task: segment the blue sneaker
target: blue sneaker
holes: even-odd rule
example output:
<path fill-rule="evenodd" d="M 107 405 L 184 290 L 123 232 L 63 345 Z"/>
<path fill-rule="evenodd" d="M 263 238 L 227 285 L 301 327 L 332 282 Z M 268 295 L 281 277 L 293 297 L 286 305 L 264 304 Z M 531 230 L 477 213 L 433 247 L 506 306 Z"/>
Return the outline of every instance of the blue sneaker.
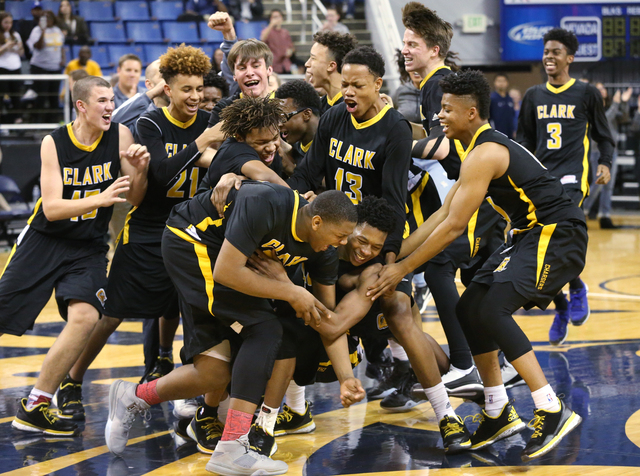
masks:
<path fill-rule="evenodd" d="M 569 309 L 564 311 L 557 311 L 555 318 L 549 331 L 549 341 L 551 345 L 559 345 L 563 343 L 566 339 L 568 334 L 568 323 L 570 319 L 570 313 Z"/>
<path fill-rule="evenodd" d="M 576 326 L 579 326 L 585 323 L 588 319 L 590 315 L 590 310 L 587 298 L 588 289 L 587 285 L 583 283 L 583 287 L 578 289 L 570 289 L 570 301 L 569 306 L 571 323 Z"/>

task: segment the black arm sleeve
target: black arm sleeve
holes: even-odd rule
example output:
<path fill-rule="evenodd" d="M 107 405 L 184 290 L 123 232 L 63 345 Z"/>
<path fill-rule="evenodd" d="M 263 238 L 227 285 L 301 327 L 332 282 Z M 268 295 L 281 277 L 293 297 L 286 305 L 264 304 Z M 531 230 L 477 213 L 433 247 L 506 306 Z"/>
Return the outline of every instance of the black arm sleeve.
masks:
<path fill-rule="evenodd" d="M 219 101 L 211 112 L 211 114 L 208 125 L 209 127 L 213 127 L 221 121 L 220 115 L 223 109 L 232 103 L 236 99 L 235 95 L 230 97 L 224 98 Z"/>
<path fill-rule="evenodd" d="M 612 160 L 615 144 L 610 131 L 608 121 L 605 113 L 601 94 L 595 87 L 588 85 L 586 90 L 585 99 L 585 107 L 588 116 L 591 129 L 591 135 L 597 144 L 600 155 L 598 163 L 605 165 L 611 169 L 612 164 Z"/>
<path fill-rule="evenodd" d="M 312 145 L 304 157 L 296 167 L 293 174 L 287 181 L 287 183 L 291 189 L 296 190 L 300 193 L 305 193 L 310 190 L 314 191 L 318 189 L 326 175 L 325 166 L 329 151 L 328 142 L 331 132 L 331 125 L 328 119 L 330 119 L 329 115 L 325 114 L 320 120 Z"/>
<path fill-rule="evenodd" d="M 533 103 L 533 89 L 529 89 L 525 94 L 522 102 L 518 120 L 518 125 L 516 137 L 516 141 L 531 152 L 535 154 L 537 139 L 537 128 L 535 120 L 535 106 Z"/>
<path fill-rule="evenodd" d="M 407 121 L 400 121 L 389 133 L 389 138 L 385 151 L 386 160 L 383 166 L 382 196 L 394 209 L 396 216 L 396 224 L 393 232 L 389 234 L 383 248 L 383 253 L 392 252 L 398 255 L 402 241 L 406 217 L 406 211 L 405 207 L 407 192 L 408 173 L 411 162 L 411 152 L 412 140 L 411 129 Z"/>
<path fill-rule="evenodd" d="M 151 159 L 149 163 L 150 170 L 156 178 L 160 184 L 167 185 L 188 166 L 197 160 L 201 155 L 195 142 L 193 142 L 183 149 L 171 157 L 167 155 L 161 131 L 155 123 L 145 116 L 138 119 L 137 126 L 138 134 L 141 144 L 146 146 L 150 154 Z"/>

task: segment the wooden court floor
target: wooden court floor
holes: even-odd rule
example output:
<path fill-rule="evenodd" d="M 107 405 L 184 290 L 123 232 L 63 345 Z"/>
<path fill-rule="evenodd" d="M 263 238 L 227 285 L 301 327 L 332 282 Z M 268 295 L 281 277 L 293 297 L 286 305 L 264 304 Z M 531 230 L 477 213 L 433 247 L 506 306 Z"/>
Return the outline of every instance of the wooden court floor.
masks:
<path fill-rule="evenodd" d="M 495 445 L 487 451 L 451 456 L 443 454 L 436 420 L 428 402 L 407 413 L 397 414 L 382 412 L 378 401 L 363 402 L 345 410 L 339 404 L 336 384 L 317 384 L 306 392 L 312 403 L 317 430 L 312 434 L 279 437 L 276 457 L 289 463 L 289 475 L 480 475 L 640 475 L 640 216 L 614 217 L 614 222 L 628 225 L 620 230 L 601 230 L 591 221 L 588 264 L 582 277 L 588 285 L 592 316 L 584 326 L 571 328 L 566 344 L 552 348 L 547 341 L 547 332 L 553 318 L 553 310 L 522 312 L 516 319 L 528 334 L 549 381 L 570 406 L 583 417 L 583 423 L 550 454 L 526 465 L 520 461 L 520 453 L 531 433 L 530 429 Z M 26 395 L 35 381 L 45 354 L 63 325 L 53 302 L 49 303 L 32 332 L 22 337 L 0 336 L 0 475 L 79 475 L 83 476 L 168 475 L 206 475 L 207 456 L 199 454 L 191 444 L 177 449 L 170 429 L 174 420 L 169 403 L 153 407 L 149 421 L 136 420 L 123 459 L 110 456 L 104 441 L 109 384 L 118 377 L 138 381 L 142 372 L 141 322 L 125 322 L 90 369 L 82 386 L 87 415 L 82 437 L 55 440 L 13 430 L 10 425 L 17 408 L 17 399 Z M 533 404 L 526 385 L 509 391 L 523 420 L 532 419 Z M 446 343 L 433 304 L 423 316 L 424 328 L 442 344 Z M 478 406 L 452 398 L 460 416 L 478 414 Z M 356 369 L 366 388 L 374 383 L 365 377 L 363 364 Z M 175 357 L 178 362 L 179 341 Z M 7 253 L 0 258 L 3 265 Z"/>

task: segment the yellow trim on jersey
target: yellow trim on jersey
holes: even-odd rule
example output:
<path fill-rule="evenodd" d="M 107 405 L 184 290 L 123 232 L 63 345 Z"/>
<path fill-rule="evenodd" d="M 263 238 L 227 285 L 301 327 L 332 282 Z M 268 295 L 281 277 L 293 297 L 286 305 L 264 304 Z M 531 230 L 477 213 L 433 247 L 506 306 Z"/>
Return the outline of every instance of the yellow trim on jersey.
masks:
<path fill-rule="evenodd" d="M 449 66 L 443 65 L 436 68 L 429 73 L 427 75 L 422 81 L 420 84 L 420 88 L 418 89 L 422 89 L 422 88 L 431 77 L 438 71 L 442 69 L 451 69 Z"/>
<path fill-rule="evenodd" d="M 125 220 L 123 228 L 120 234 L 119 234 L 117 242 L 121 239 L 119 238 L 122 237 L 122 241 L 123 245 L 125 245 L 129 243 L 129 222 L 133 212 L 139 207 L 135 206 L 127 213 Z"/>
<path fill-rule="evenodd" d="M 294 204 L 292 217 L 291 230 L 292 235 L 295 240 L 299 242 L 304 242 L 298 236 L 296 232 L 296 227 L 297 217 L 299 202 L 299 195 L 295 190 L 294 193 Z"/>
<path fill-rule="evenodd" d="M 475 232 L 477 221 L 479 211 L 479 207 L 472 216 L 468 223 L 467 229 L 467 234 L 470 246 L 470 257 L 474 258 L 475 252 L 474 254 L 475 240 Z"/>
<path fill-rule="evenodd" d="M 100 142 L 103 136 L 103 131 L 101 131 L 99 136 L 94 143 L 88 146 L 80 143 L 75 136 L 72 125 L 73 125 L 73 122 L 67 124 L 67 131 L 72 142 L 77 148 L 86 152 L 91 152 L 96 149 Z"/>
<path fill-rule="evenodd" d="M 179 237 L 193 245 L 198 261 L 201 272 L 205 281 L 205 289 L 208 300 L 208 310 L 213 315 L 212 307 L 214 300 L 213 290 L 215 284 L 213 278 L 213 269 L 211 265 L 211 261 L 208 254 L 206 245 L 197 241 L 186 233 L 176 228 L 167 225 L 167 228 Z"/>
<path fill-rule="evenodd" d="M 305 153 L 309 150 L 313 142 L 313 140 L 306 145 L 300 144 L 300 146 L 301 150 Z"/>
<path fill-rule="evenodd" d="M 501 215 L 507 222 L 507 223 L 511 223 L 511 221 L 507 213 L 501 207 L 494 203 L 491 197 L 487 195 L 486 199 L 493 209 Z"/>
<path fill-rule="evenodd" d="M 190 119 L 186 122 L 182 122 L 175 118 L 169 113 L 168 108 L 169 107 L 162 107 L 162 110 L 166 118 L 173 124 L 183 129 L 185 129 L 189 127 L 194 123 L 197 118 L 197 113 Z"/>
<path fill-rule="evenodd" d="M 589 124 L 587 124 L 583 141 L 584 152 L 583 159 L 583 172 L 581 180 L 581 189 L 583 196 L 580 202 L 579 206 L 581 207 L 584 200 L 586 196 L 588 196 L 590 188 L 588 180 L 589 166 L 589 149 L 590 143 L 588 135 Z"/>
<path fill-rule="evenodd" d="M 429 173 L 425 171 L 424 176 L 419 186 L 411 195 L 412 205 L 414 218 L 416 222 L 417 227 L 421 226 L 424 222 L 424 217 L 421 209 L 420 198 L 425 188 L 430 177 Z"/>
<path fill-rule="evenodd" d="M 0 274 L 0 279 L 1 279 L 5 272 L 12 258 L 15 253 L 17 246 L 17 244 L 14 244 L 11 251 L 9 256 L 1 273 Z"/>
<path fill-rule="evenodd" d="M 32 214 L 28 220 L 27 225 L 30 225 L 35 217 L 42 203 L 42 199 L 43 198 L 39 197 L 34 207 L 33 213 Z"/>
<path fill-rule="evenodd" d="M 546 84 L 547 89 L 551 92 L 555 94 L 558 94 L 563 92 L 570 88 L 575 82 L 575 78 L 571 78 L 568 82 L 563 85 L 559 87 L 555 87 L 548 82 Z"/>
<path fill-rule="evenodd" d="M 207 217 L 195 226 L 198 229 L 204 232 L 207 230 L 208 226 L 213 225 L 217 227 L 221 226 L 224 219 L 220 218 L 215 220 L 211 217 Z"/>
<path fill-rule="evenodd" d="M 460 141 L 456 139 L 453 140 L 454 144 L 459 157 L 460 157 L 461 161 L 463 161 L 463 155 L 465 159 L 466 158 L 465 151 L 464 147 Z"/>
<path fill-rule="evenodd" d="M 386 104 L 384 108 L 374 117 L 362 123 L 357 122 L 353 115 L 351 115 L 351 120 L 354 127 L 359 130 L 366 128 L 380 121 L 391 107 L 389 104 Z"/>
<path fill-rule="evenodd" d="M 327 104 L 331 107 L 335 105 L 335 104 L 342 96 L 342 91 L 340 91 L 331 99 L 329 99 L 328 95 L 326 96 L 327 100 Z"/>
<path fill-rule="evenodd" d="M 526 203 L 528 207 L 528 212 L 527 217 L 529 220 L 529 224 L 526 229 L 532 228 L 537 222 L 536 211 L 536 207 L 526 194 L 523 189 L 517 186 L 513 181 L 510 176 L 507 176 L 510 182 L 513 187 L 520 195 L 520 199 Z"/>
<path fill-rule="evenodd" d="M 556 224 L 552 224 L 543 226 L 538 244 L 537 257 L 536 288 L 539 285 L 544 261 L 549 244 L 552 234 L 555 230 Z"/>
<path fill-rule="evenodd" d="M 460 155 L 461 162 L 463 162 L 474 147 L 477 139 L 480 134 L 485 131 L 489 129 L 491 129 L 491 127 L 489 123 L 487 123 L 480 127 L 475 133 L 469 145 L 465 151 Z"/>
<path fill-rule="evenodd" d="M 359 362 L 358 361 L 358 353 L 357 349 L 352 352 L 351 352 L 349 356 L 352 366 L 356 366 Z M 332 365 L 331 360 L 329 360 L 325 362 L 319 362 L 318 365 L 320 367 L 328 367 Z"/>

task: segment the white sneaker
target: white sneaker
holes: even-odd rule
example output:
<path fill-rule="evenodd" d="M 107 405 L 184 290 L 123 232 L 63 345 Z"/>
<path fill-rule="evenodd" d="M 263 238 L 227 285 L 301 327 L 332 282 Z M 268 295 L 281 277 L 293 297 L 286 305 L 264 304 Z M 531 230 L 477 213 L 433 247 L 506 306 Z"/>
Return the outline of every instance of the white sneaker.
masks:
<path fill-rule="evenodd" d="M 274 460 L 251 449 L 247 435 L 243 435 L 239 439 L 231 441 L 220 441 L 206 466 L 207 471 L 225 476 L 276 475 L 285 474 L 288 470 L 288 465 L 282 461 Z"/>
<path fill-rule="evenodd" d="M 109 401 L 109 415 L 105 430 L 105 435 L 106 443 L 110 451 L 117 455 L 122 454 L 128 442 L 129 432 L 137 414 L 146 412 L 150 407 L 145 401 L 135 395 L 137 384 L 121 380 L 117 380 L 110 386 Z"/>
<path fill-rule="evenodd" d="M 501 367 L 501 372 L 502 380 L 506 390 L 517 386 L 527 384 L 523 379 L 518 373 L 511 363 L 510 363 L 505 359 L 503 364 Z"/>
<path fill-rule="evenodd" d="M 483 393 L 484 388 L 478 372 L 475 366 L 469 368 L 464 370 L 456 368 L 452 366 L 450 370 L 442 376 L 442 380 L 450 396 L 474 398 Z"/>
<path fill-rule="evenodd" d="M 190 399 L 181 399 L 173 401 L 174 408 L 173 409 L 173 414 L 176 418 L 180 419 L 193 418 L 199 406 L 197 401 L 194 397 Z"/>

